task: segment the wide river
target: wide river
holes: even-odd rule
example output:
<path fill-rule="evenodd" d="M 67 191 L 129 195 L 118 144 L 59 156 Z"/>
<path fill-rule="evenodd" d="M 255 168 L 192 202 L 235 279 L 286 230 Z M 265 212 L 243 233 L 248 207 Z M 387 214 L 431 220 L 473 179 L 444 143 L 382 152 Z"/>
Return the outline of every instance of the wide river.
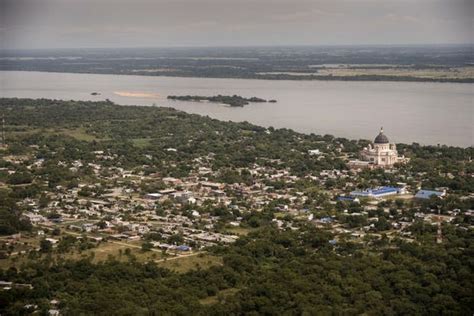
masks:
<path fill-rule="evenodd" d="M 354 139 L 373 139 L 382 126 L 392 142 L 453 145 L 466 147 L 474 145 L 474 84 L 442 83 L 307 81 L 280 81 L 232 79 L 191 78 L 55 73 L 8 71 L 0 71 L 0 97 L 45 98 L 72 100 L 102 100 L 109 99 L 119 104 L 128 105 L 151 105 L 171 107 L 191 113 L 205 115 L 222 120 L 247 121 L 258 125 L 289 128 L 306 133 L 327 134 Z M 235 94 L 247 97 L 255 96 L 267 99 L 276 99 L 278 103 L 261 103 L 251 104 L 241 108 L 233 108 L 219 104 L 172 101 L 165 99 L 169 95 L 189 95 L 213 96 L 218 94 L 227 95 Z M 90 92 L 100 92 L 99 96 L 92 96 Z"/>

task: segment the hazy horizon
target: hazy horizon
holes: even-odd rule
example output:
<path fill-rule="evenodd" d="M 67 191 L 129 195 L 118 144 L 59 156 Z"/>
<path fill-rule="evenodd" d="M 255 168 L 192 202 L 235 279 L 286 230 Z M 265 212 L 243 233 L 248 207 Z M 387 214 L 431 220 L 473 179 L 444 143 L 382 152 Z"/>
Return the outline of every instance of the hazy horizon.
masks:
<path fill-rule="evenodd" d="M 181 0 L 138 0 L 134 1 L 118 0 L 45 0 L 40 2 L 32 0 L 0 0 L 0 49 L 63 49 L 86 48 L 169 48 L 216 47 L 327 46 L 451 45 L 474 44 L 474 18 L 470 15 L 474 10 L 474 2 L 467 0 L 397 0 L 343 0 L 339 1 L 319 0 L 315 1 L 303 0 L 288 1 L 278 0 L 237 1 L 227 0 L 205 0 L 201 1 Z"/>
<path fill-rule="evenodd" d="M 401 47 L 414 48 L 418 47 L 422 48 L 437 47 L 437 46 L 452 47 L 460 46 L 467 47 L 471 46 L 474 47 L 474 43 L 469 43 L 437 43 L 415 44 L 398 43 L 394 44 L 334 44 L 320 45 L 316 44 L 312 45 L 311 44 L 277 45 L 216 45 L 188 46 L 184 45 L 180 46 L 179 45 L 171 46 L 136 46 L 98 47 L 58 47 L 50 48 L 46 47 L 34 48 L 0 48 L 0 51 L 49 51 L 72 50 L 78 50 L 87 49 L 98 50 L 121 49 L 127 50 L 150 49 L 203 49 L 224 48 L 222 49 L 231 48 L 327 48 L 357 48 L 372 47 L 376 48 L 393 47 Z"/>

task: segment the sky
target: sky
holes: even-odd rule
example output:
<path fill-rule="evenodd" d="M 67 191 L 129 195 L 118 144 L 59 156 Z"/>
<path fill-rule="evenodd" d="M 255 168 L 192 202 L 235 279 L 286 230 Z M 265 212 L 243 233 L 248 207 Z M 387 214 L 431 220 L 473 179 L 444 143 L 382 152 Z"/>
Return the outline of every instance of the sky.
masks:
<path fill-rule="evenodd" d="M 0 48 L 6 49 L 27 48 L 155 47 L 207 46 L 327 45 L 453 44 L 474 43 L 474 0 L 127 0 L 0 0 Z"/>

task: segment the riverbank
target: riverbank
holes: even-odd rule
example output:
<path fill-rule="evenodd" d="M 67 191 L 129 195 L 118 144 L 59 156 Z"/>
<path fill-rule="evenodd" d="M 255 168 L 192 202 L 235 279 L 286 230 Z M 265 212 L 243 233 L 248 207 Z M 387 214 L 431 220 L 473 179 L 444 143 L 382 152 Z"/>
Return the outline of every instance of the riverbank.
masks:
<path fill-rule="evenodd" d="M 223 79 L 110 75 L 29 72 L 0 72 L 0 79 L 2 83 L 1 97 L 68 99 L 99 101 L 108 99 L 118 104 L 127 105 L 140 105 L 169 107 L 226 121 L 247 122 L 266 127 L 290 128 L 299 132 L 336 135 L 350 139 L 371 139 L 382 125 L 395 143 L 418 143 L 428 145 L 444 144 L 464 147 L 473 145 L 472 134 L 473 111 L 472 102 L 474 95 L 471 85 L 454 83 L 400 82 L 301 81 L 279 80 Z M 276 99 L 278 103 L 261 103 L 246 107 L 225 107 L 205 102 L 199 103 L 168 100 L 167 95 L 195 95 L 212 96 L 217 95 L 238 95 L 248 98 L 256 96 L 269 100 Z M 97 96 L 90 95 L 91 91 L 100 92 Z M 118 96 L 117 91 L 126 93 Z"/>

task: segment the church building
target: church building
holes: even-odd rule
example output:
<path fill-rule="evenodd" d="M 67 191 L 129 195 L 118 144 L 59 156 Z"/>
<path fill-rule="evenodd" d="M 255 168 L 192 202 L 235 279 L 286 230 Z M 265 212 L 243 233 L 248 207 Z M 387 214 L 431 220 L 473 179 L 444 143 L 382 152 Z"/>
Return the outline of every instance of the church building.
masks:
<path fill-rule="evenodd" d="M 405 161 L 405 157 L 399 157 L 394 143 L 390 143 L 388 138 L 384 133 L 383 128 L 381 128 L 380 133 L 376 137 L 373 144 L 370 144 L 362 150 L 361 155 L 364 161 L 379 167 L 387 168 L 392 167 L 396 163 Z"/>

